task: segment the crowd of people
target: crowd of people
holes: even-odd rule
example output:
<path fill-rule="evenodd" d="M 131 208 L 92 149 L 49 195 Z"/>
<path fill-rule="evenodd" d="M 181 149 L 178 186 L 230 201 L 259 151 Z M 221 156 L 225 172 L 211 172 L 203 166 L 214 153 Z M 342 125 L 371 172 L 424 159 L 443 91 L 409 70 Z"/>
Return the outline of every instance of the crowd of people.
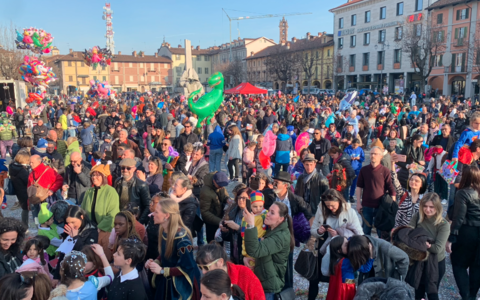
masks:
<path fill-rule="evenodd" d="M 480 106 L 463 99 L 455 100 L 441 96 L 421 104 L 373 94 L 363 96 L 347 106 L 340 105 L 341 95 L 319 98 L 307 95 L 295 99 L 290 95 L 256 96 L 228 96 L 209 122 L 201 121 L 190 110 L 184 96 L 146 95 L 121 96 L 117 99 L 57 98 L 35 107 L 13 108 L 13 115 L 3 113 L 0 131 L 2 209 L 21 210 L 21 218 L 0 217 L 0 298 L 16 300 L 107 299 L 185 299 L 252 300 L 295 299 L 294 270 L 309 281 L 308 299 L 317 299 L 321 282 L 328 283 L 327 300 L 378 299 L 438 299 L 448 259 L 462 300 L 476 300 L 480 284 Z M 310 143 L 304 146 L 296 140 L 301 134 L 310 136 Z M 276 148 L 266 165 L 263 148 Z M 7 195 L 16 196 L 15 204 L 7 203 Z M 294 247 L 301 247 L 297 258 L 294 263 Z M 270 130 L 276 140 L 266 139 Z"/>

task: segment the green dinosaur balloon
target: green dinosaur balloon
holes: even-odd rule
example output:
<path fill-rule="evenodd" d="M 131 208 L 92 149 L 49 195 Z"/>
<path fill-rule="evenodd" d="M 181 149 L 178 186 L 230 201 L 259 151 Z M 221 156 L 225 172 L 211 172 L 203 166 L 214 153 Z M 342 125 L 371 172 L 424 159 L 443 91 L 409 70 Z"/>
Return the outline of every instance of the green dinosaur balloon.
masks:
<path fill-rule="evenodd" d="M 188 98 L 188 103 L 190 110 L 198 116 L 197 128 L 201 126 L 201 122 L 205 119 L 207 119 L 207 125 L 209 125 L 211 120 L 214 116 L 215 113 L 222 103 L 223 102 L 224 80 L 222 73 L 216 72 L 209 78 L 208 83 L 213 90 L 199 98 L 196 102 L 193 102 L 193 98 L 201 92 L 201 89 L 196 91 L 192 92 Z"/>

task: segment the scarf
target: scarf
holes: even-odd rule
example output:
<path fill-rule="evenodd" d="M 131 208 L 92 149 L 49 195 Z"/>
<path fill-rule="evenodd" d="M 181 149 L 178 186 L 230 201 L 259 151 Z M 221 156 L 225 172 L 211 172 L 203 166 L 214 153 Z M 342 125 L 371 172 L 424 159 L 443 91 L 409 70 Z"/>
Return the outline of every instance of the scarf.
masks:
<path fill-rule="evenodd" d="M 311 174 L 306 174 L 306 175 L 303 180 L 305 185 L 305 189 L 304 200 L 308 203 L 310 203 L 311 185 L 311 179 L 317 172 L 316 167 Z"/>
<path fill-rule="evenodd" d="M 192 195 L 192 190 L 188 190 L 180 197 L 179 197 L 173 194 L 173 192 L 172 192 L 169 194 L 170 198 L 178 203 L 179 203 Z"/>
<path fill-rule="evenodd" d="M 312 173 L 308 174 L 305 174 L 307 175 L 303 178 L 304 184 L 308 184 L 308 183 L 312 177 L 316 174 L 317 174 L 317 172 L 316 168 L 315 168 Z"/>

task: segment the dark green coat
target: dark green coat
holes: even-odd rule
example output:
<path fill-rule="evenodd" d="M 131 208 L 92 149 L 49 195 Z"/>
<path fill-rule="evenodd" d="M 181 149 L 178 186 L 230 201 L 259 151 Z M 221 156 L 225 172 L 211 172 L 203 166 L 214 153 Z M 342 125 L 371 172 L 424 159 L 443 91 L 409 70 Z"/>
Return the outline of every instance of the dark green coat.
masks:
<path fill-rule="evenodd" d="M 255 259 L 255 266 L 254 273 L 259 279 L 263 287 L 265 293 L 279 293 L 285 285 L 285 274 L 287 267 L 287 263 L 290 250 L 290 232 L 286 220 L 272 230 L 268 229 L 262 241 L 258 240 L 257 228 L 246 229 L 244 237 L 245 241 L 245 247 L 247 254 Z"/>

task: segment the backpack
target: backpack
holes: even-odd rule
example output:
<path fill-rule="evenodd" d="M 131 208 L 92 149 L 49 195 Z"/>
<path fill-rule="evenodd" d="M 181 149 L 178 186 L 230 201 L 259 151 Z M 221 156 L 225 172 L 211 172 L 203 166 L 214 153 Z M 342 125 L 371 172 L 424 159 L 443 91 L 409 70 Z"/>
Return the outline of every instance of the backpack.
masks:
<path fill-rule="evenodd" d="M 374 221 L 374 225 L 377 230 L 389 232 L 394 228 L 396 215 L 399 207 L 405 200 L 409 193 L 405 192 L 398 204 L 394 201 L 389 194 L 385 194 L 382 198 L 376 214 Z"/>

